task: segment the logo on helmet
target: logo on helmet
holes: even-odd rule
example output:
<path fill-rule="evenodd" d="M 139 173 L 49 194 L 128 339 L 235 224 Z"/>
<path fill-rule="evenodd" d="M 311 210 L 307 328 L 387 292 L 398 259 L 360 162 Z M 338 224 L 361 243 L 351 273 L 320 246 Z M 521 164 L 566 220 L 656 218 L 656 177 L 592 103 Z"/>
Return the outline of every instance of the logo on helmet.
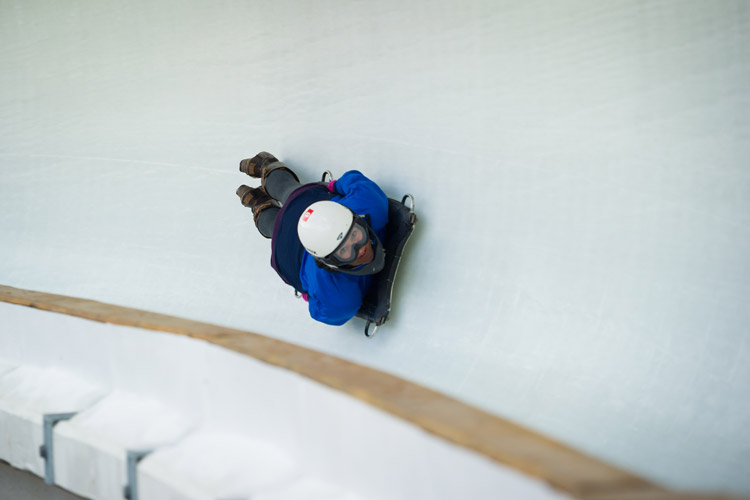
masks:
<path fill-rule="evenodd" d="M 314 211 L 313 209 L 308 209 L 303 215 L 302 220 L 303 222 L 307 222 L 310 217 Z"/>
<path fill-rule="evenodd" d="M 344 233 L 343 232 L 339 234 L 336 240 L 338 241 L 342 239 L 344 235 Z"/>

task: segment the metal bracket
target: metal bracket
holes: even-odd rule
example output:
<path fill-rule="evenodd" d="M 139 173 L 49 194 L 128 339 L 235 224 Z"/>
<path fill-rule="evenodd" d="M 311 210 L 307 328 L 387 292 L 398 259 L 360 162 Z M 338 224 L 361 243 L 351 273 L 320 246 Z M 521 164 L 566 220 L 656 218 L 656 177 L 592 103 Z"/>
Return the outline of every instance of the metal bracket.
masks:
<path fill-rule="evenodd" d="M 415 206 L 415 202 L 414 198 L 411 194 L 407 194 L 403 196 L 401 203 L 410 210 L 409 222 L 412 226 L 416 223 L 417 219 L 415 212 L 414 214 Z M 410 204 L 408 206 L 406 202 L 408 200 L 410 200 Z"/>
<path fill-rule="evenodd" d="M 123 489 L 123 495 L 126 500 L 138 500 L 137 466 L 141 459 L 142 459 L 154 450 L 128 450 L 127 453 L 126 464 L 127 484 Z"/>
<path fill-rule="evenodd" d="M 401 201 L 401 203 L 407 207 L 410 211 L 412 213 L 414 212 L 415 206 L 415 202 L 414 198 L 411 194 L 408 194 L 404 195 Z M 407 199 L 410 200 L 410 206 L 406 204 Z"/>
<path fill-rule="evenodd" d="M 368 321 L 365 328 L 365 336 L 369 338 L 370 338 L 374 337 L 379 327 L 380 326 L 376 324 L 374 329 L 370 333 L 369 330 L 370 326 L 375 322 L 373 322 L 369 320 Z"/>
<path fill-rule="evenodd" d="M 40 446 L 39 453 L 41 457 L 45 460 L 45 475 L 44 479 L 46 484 L 50 485 L 54 485 L 54 466 L 53 427 L 60 421 L 71 419 L 77 414 L 74 412 L 70 413 L 45 414 L 43 417 L 43 445 Z"/>

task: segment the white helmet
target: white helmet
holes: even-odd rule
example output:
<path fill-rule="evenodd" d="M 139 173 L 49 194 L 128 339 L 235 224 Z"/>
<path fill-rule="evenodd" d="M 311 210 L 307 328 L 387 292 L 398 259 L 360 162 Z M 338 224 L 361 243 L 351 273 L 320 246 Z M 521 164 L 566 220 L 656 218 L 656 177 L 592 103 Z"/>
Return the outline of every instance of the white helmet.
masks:
<path fill-rule="evenodd" d="M 310 205 L 299 218 L 297 231 L 301 243 L 309 253 L 318 258 L 324 258 L 333 252 L 339 246 L 354 222 L 354 214 L 346 207 L 338 203 L 330 201 L 319 201 Z"/>

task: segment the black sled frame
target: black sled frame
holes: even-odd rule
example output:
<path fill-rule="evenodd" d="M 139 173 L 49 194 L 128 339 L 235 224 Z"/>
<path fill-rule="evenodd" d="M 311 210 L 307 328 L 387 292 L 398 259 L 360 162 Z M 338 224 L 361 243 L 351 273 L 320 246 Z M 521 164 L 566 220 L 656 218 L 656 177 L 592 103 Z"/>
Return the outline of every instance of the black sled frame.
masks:
<path fill-rule="evenodd" d="M 394 280 L 398 269 L 403 250 L 413 231 L 418 218 L 414 212 L 414 197 L 407 193 L 400 202 L 390 198 L 388 200 L 389 204 L 388 223 L 386 227 L 386 235 L 384 247 L 386 255 L 384 269 L 374 276 L 371 287 L 364 299 L 363 304 L 356 316 L 367 321 L 364 332 L 367 337 L 373 337 L 381 325 L 387 321 L 390 312 Z M 410 206 L 405 203 L 410 200 Z M 375 328 L 370 331 L 372 324 Z"/>

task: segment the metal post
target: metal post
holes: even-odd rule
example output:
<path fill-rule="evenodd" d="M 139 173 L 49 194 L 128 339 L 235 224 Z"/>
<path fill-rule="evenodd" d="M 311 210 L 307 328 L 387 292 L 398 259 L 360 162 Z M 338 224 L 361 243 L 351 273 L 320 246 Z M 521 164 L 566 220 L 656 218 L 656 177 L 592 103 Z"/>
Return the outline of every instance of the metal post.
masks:
<path fill-rule="evenodd" d="M 40 455 L 45 461 L 45 483 L 49 485 L 54 485 L 54 466 L 53 427 L 60 421 L 70 419 L 77 414 L 74 412 L 72 413 L 67 413 L 47 414 L 43 416 L 43 439 L 44 444 L 40 446 Z"/>
<path fill-rule="evenodd" d="M 127 484 L 124 488 L 123 493 L 124 498 L 128 500 L 138 500 L 137 466 L 141 459 L 152 452 L 154 450 L 128 450 L 126 462 Z"/>

